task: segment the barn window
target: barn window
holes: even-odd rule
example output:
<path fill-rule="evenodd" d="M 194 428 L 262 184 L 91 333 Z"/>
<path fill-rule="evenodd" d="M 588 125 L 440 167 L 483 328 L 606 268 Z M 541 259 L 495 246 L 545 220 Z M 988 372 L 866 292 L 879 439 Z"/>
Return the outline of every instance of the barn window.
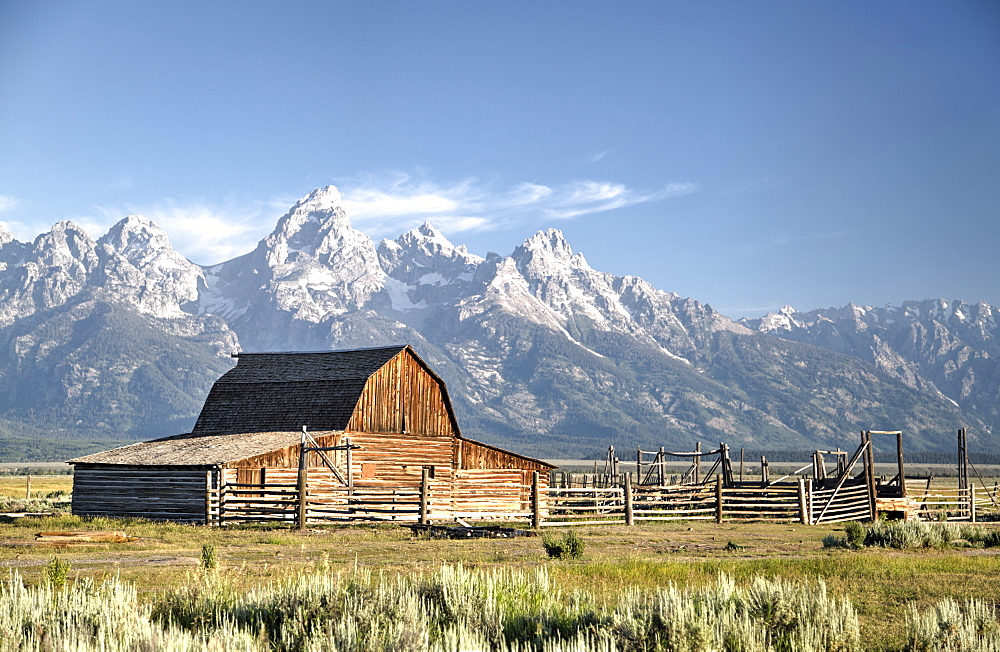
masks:
<path fill-rule="evenodd" d="M 375 478 L 375 463 L 362 463 L 361 468 L 361 475 L 362 479 L 371 479 Z"/>
<path fill-rule="evenodd" d="M 431 479 L 435 478 L 435 467 L 431 465 L 427 465 L 429 466 L 424 466 L 423 468 L 428 471 L 428 478 Z"/>

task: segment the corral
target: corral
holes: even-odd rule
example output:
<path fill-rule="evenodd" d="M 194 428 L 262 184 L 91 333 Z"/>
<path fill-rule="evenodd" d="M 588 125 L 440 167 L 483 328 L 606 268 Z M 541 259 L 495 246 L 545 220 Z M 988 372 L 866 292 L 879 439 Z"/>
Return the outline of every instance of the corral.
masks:
<path fill-rule="evenodd" d="M 699 442 L 691 452 L 636 451 L 634 470 L 625 471 L 612 446 L 602 469 L 589 474 L 554 472 L 547 502 L 548 518 L 542 525 L 619 524 L 631 525 L 643 521 L 696 520 L 759 520 L 795 522 L 811 525 L 849 521 L 871 521 L 880 517 L 932 521 L 963 521 L 992 520 L 1000 517 L 998 483 L 987 484 L 980 476 L 979 490 L 969 479 L 970 468 L 979 476 L 967 455 L 965 429 L 958 430 L 958 481 L 954 490 L 932 485 L 930 477 L 906 477 L 902 431 L 862 431 L 860 444 L 851 456 L 845 451 L 814 451 L 811 463 L 779 478 L 771 479 L 767 458 L 760 458 L 760 478 L 744 479 L 742 453 L 737 474 L 727 445 L 722 442 L 716 450 L 702 451 Z M 887 477 L 876 474 L 873 442 L 876 435 L 894 437 L 896 454 L 895 475 Z M 667 459 L 691 459 L 690 465 L 677 477 L 667 473 Z M 703 458 L 715 458 L 707 473 L 702 473 Z M 834 459 L 832 470 L 827 468 L 829 457 Z"/>

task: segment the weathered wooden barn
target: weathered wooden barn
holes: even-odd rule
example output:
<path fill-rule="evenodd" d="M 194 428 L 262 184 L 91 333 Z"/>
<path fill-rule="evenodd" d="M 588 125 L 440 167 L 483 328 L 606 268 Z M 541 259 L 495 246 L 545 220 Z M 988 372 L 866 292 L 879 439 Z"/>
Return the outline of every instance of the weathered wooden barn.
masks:
<path fill-rule="evenodd" d="M 73 514 L 134 517 L 219 524 L 244 521 L 285 520 L 320 521 L 525 518 L 539 511 L 537 495 L 544 494 L 552 465 L 462 437 L 444 383 L 409 346 L 331 352 L 238 354 L 237 364 L 214 384 L 192 432 L 127 446 L 70 460 L 74 467 Z"/>

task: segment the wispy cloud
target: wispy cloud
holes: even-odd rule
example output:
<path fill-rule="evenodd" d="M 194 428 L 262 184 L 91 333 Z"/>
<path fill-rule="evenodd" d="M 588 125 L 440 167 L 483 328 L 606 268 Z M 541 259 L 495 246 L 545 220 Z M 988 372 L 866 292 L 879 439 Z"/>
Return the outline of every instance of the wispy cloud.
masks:
<path fill-rule="evenodd" d="M 279 210 L 272 206 L 270 201 L 257 201 L 241 202 L 231 197 L 217 202 L 201 198 L 189 199 L 168 198 L 161 201 L 142 205 L 129 204 L 95 206 L 89 214 L 74 215 L 70 218 L 95 238 L 103 234 L 114 224 L 130 214 L 140 214 L 150 219 L 166 231 L 173 247 L 194 262 L 205 264 L 214 264 L 251 251 L 273 228 L 277 219 L 292 203 L 285 203 Z"/>
<path fill-rule="evenodd" d="M 610 154 L 611 150 L 605 150 L 600 152 L 599 152 L 592 155 L 587 158 L 588 162 L 593 164 L 599 162 L 603 159 L 609 154 Z"/>
<path fill-rule="evenodd" d="M 425 172 L 411 173 L 391 171 L 336 179 L 351 224 L 374 239 L 394 237 L 428 220 L 449 236 L 466 232 L 549 225 L 555 220 L 567 220 L 698 191 L 696 184 L 674 183 L 649 191 L 639 191 L 620 183 L 584 179 L 549 185 L 532 180 L 503 187 L 499 183 L 470 178 L 449 182 L 434 181 Z M 97 205 L 82 213 L 66 216 L 96 239 L 128 214 L 142 214 L 166 230 L 175 249 L 199 264 L 215 264 L 246 253 L 271 232 L 279 218 L 301 198 L 287 195 L 253 200 L 189 198 L 167 198 L 150 203 Z M 0 211 L 17 204 L 17 200 L 0 194 Z M 30 225 L 36 229 L 29 238 L 48 228 L 49 224 Z M 28 229 L 10 229 L 19 235 Z"/>
<path fill-rule="evenodd" d="M 0 194 L 0 212 L 11 210 L 17 206 L 21 203 L 18 199 L 12 196 L 8 195 Z"/>
<path fill-rule="evenodd" d="M 392 172 L 380 176 L 372 175 L 346 180 L 340 185 L 344 198 L 344 207 L 356 227 L 374 236 L 395 235 L 428 219 L 444 231 L 488 230 L 512 226 L 519 223 L 571 219 L 695 192 L 699 188 L 694 183 L 672 183 L 651 191 L 638 191 L 619 183 L 590 180 L 576 180 L 551 186 L 537 182 L 523 182 L 505 189 L 498 189 L 496 183 L 465 179 L 451 183 L 434 182 L 423 176 Z"/>

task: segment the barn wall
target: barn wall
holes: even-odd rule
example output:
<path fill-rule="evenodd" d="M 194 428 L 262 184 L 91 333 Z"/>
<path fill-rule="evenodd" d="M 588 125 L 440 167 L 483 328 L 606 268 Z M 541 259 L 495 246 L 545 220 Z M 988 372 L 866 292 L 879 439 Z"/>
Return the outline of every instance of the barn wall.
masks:
<path fill-rule="evenodd" d="M 418 362 L 406 351 L 402 351 L 369 378 L 359 399 L 353 416 L 347 427 L 348 431 L 375 433 L 403 433 L 449 437 L 456 435 L 440 383 Z"/>
<path fill-rule="evenodd" d="M 226 468 L 243 468 L 247 469 L 256 468 L 290 469 L 297 470 L 299 462 L 300 450 L 300 444 L 294 445 L 267 453 L 227 463 Z M 340 444 L 341 433 L 330 433 L 326 431 L 327 435 L 319 431 L 309 433 L 320 447 L 336 446 Z M 309 452 L 306 466 L 321 466 L 323 462 L 319 452 Z M 338 451 L 326 452 L 327 457 L 336 463 L 337 456 L 344 454 Z"/>
<path fill-rule="evenodd" d="M 204 522 L 206 511 L 206 493 L 208 489 L 208 472 L 205 468 L 113 465 L 81 465 L 75 467 L 72 500 L 72 514 L 81 516 L 140 517 L 155 520 L 187 521 Z"/>
<path fill-rule="evenodd" d="M 553 468 L 551 465 L 517 455 L 513 453 L 477 442 L 462 439 L 458 441 L 458 466 L 462 469 L 495 469 L 543 471 L 547 472 Z"/>

